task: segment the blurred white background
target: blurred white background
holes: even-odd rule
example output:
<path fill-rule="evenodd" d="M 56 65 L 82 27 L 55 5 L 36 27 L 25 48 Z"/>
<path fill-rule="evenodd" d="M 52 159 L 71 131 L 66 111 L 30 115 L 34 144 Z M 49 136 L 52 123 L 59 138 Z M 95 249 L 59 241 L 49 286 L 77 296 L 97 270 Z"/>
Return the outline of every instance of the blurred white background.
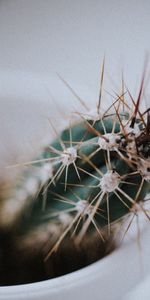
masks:
<path fill-rule="evenodd" d="M 120 74 L 122 69 L 124 70 L 126 79 L 130 85 L 134 85 L 143 65 L 143 59 L 145 52 L 149 51 L 150 41 L 149 36 L 150 16 L 150 2 L 147 0 L 128 0 L 124 1 L 116 0 L 78 0 L 74 1 L 70 0 L 32 0 L 28 1 L 22 0 L 0 0 L 0 39 L 1 43 L 0 68 L 16 69 L 43 73 L 60 72 L 67 80 L 74 81 L 79 81 L 95 89 L 99 81 L 100 67 L 104 54 L 106 55 L 106 62 L 108 71 L 112 77 Z"/>
<path fill-rule="evenodd" d="M 0 141 L 0 164 L 2 173 L 4 174 L 4 165 L 9 164 L 17 160 L 22 160 L 36 151 L 38 145 L 45 142 L 45 137 L 51 136 L 47 118 L 53 116 L 53 121 L 61 123 L 56 104 L 60 106 L 66 117 L 68 112 L 76 107 L 77 103 L 75 99 L 58 78 L 56 75 L 57 71 L 66 79 L 82 98 L 92 105 L 98 99 L 99 88 L 100 70 L 104 55 L 106 59 L 105 88 L 111 92 L 121 90 L 121 78 L 123 70 L 126 84 L 135 96 L 136 95 L 141 77 L 145 55 L 150 52 L 150 38 L 149 34 L 150 22 L 150 0 L 128 0 L 124 1 L 116 0 L 46 0 L 0 0 Z M 138 291 L 144 289 L 137 284 L 142 280 L 136 275 L 131 286 L 137 285 Z M 149 87 L 147 87 L 146 94 L 147 105 L 150 105 L 149 94 Z M 132 299 L 139 299 L 135 289 L 132 295 Z M 116 287 L 116 299 L 120 299 L 121 289 L 119 292 Z M 145 299 L 149 289 L 147 287 L 141 299 Z M 137 265 L 130 275 L 134 276 L 137 272 Z M 125 277 L 129 276 L 130 266 Z M 130 260 L 130 253 L 127 252 Z M 143 278 L 147 276 L 148 271 Z"/>

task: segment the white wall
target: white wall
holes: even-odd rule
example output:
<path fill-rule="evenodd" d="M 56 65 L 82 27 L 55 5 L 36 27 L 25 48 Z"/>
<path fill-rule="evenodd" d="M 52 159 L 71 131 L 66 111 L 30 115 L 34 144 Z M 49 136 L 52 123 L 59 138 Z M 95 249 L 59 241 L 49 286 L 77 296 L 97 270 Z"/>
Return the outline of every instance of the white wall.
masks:
<path fill-rule="evenodd" d="M 150 4 L 149 0 L 127 0 L 125 1 L 115 0 L 31 0 L 0 0 L 0 69 L 9 68 L 46 73 L 59 72 L 68 80 L 75 82 L 79 80 L 98 92 L 98 83 L 101 63 L 105 52 L 106 58 L 107 70 L 112 77 L 121 73 L 122 67 L 125 72 L 125 79 L 133 89 L 134 89 L 136 80 L 141 71 L 143 63 L 145 52 L 149 52 L 150 44 L 149 32 L 150 22 Z"/>

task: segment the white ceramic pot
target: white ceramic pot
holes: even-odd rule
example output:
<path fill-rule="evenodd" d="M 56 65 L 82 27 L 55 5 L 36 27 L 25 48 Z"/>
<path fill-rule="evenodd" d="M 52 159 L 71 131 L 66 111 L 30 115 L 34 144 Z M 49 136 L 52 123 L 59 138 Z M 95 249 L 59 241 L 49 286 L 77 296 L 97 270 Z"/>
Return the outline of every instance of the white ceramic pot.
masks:
<path fill-rule="evenodd" d="M 144 224 L 141 239 L 142 249 L 140 253 L 136 240 L 136 234 L 129 235 L 127 240 L 123 243 L 121 247 L 103 259 L 83 269 L 58 278 L 36 283 L 9 287 L 0 287 L 0 300 L 55 300 L 92 300 L 120 300 L 144 278 L 150 271 L 149 249 L 150 245 L 149 235 L 150 231 L 148 224 Z M 0 152 L 0 159 L 2 172 L 6 172 L 5 165 L 13 162 L 14 158 L 20 156 L 20 160 L 26 157 L 26 153 L 32 154 L 36 150 L 39 140 L 44 144 L 48 138 L 52 139 L 52 134 L 48 125 L 47 116 L 54 117 L 54 121 L 58 121 L 57 117 L 58 109 L 54 103 L 50 101 L 50 96 L 49 89 L 58 103 L 61 96 L 61 101 L 60 105 L 63 109 L 65 113 L 69 111 L 71 106 L 65 106 L 70 96 L 69 92 L 59 83 L 58 79 L 42 77 L 35 74 L 31 74 L 16 72 L 5 72 L 0 72 L 0 102 L 1 106 L 0 115 L 0 135 L 1 139 Z M 43 131 L 47 139 L 42 138 Z M 58 83 L 62 88 L 58 90 Z M 73 106 L 75 100 L 73 98 Z M 11 147 L 11 155 L 9 150 Z"/>

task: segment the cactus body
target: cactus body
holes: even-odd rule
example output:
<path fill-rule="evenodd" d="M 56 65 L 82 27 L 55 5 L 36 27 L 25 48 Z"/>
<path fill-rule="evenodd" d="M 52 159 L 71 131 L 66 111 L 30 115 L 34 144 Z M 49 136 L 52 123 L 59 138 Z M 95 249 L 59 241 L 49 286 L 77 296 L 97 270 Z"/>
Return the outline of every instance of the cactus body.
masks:
<path fill-rule="evenodd" d="M 98 120 L 88 119 L 82 117 L 82 121 L 63 131 L 52 144 L 47 146 L 39 156 L 31 164 L 23 174 L 23 179 L 15 188 L 10 198 L 1 203 L 1 223 L 2 227 L 10 228 L 14 224 L 14 234 L 23 240 L 23 244 L 31 247 L 35 244 L 41 247 L 46 244 L 45 257 L 47 258 L 54 252 L 56 252 L 63 240 L 68 238 L 73 239 L 76 244 L 80 244 L 85 236 L 91 237 L 95 230 L 100 237 L 105 243 L 106 230 L 109 236 L 113 224 L 119 222 L 122 218 L 138 211 L 144 201 L 145 196 L 149 193 L 150 169 L 149 144 L 149 132 L 147 136 L 150 124 L 146 113 L 142 119 L 140 113 L 135 117 L 133 112 L 128 111 L 126 112 L 120 108 L 116 113 L 103 115 Z"/>

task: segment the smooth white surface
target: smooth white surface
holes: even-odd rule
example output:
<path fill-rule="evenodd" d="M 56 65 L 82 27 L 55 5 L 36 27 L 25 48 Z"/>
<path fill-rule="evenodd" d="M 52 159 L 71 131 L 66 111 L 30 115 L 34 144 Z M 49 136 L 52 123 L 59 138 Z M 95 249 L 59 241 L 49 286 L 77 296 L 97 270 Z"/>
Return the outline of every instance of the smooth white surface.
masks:
<path fill-rule="evenodd" d="M 150 46 L 149 32 L 150 20 L 149 16 L 150 12 L 150 4 L 149 0 L 127 0 L 125 1 L 115 0 L 32 0 L 28 1 L 24 0 L 0 0 L 0 42 L 1 46 L 0 63 L 0 69 L 14 69 L 48 74 L 58 72 L 70 82 L 75 84 L 80 81 L 81 85 L 85 85 L 94 90 L 98 93 L 98 86 L 99 82 L 100 68 L 104 54 L 106 55 L 106 62 L 107 70 L 113 82 L 112 87 L 121 85 L 121 73 L 123 68 L 125 75 L 125 79 L 130 87 L 135 91 L 137 80 L 141 74 L 145 52 L 149 52 Z"/>
<path fill-rule="evenodd" d="M 143 299 L 145 300 L 149 300 L 150 296 L 150 276 L 147 276 L 144 281 L 143 279 L 142 282 L 137 285 L 136 286 L 135 288 L 128 293 L 127 294 L 123 299 L 124 300 L 132 300 L 134 299 L 139 300 Z"/>
<path fill-rule="evenodd" d="M 124 1 L 116 0 L 76 0 L 32 0 L 28 1 L 22 0 L 0 0 L 0 7 L 0 120 L 0 164 L 2 173 L 6 172 L 4 166 L 18 160 L 24 160 L 30 155 L 37 151 L 37 144 L 45 143 L 46 139 L 53 136 L 47 121 L 47 117 L 53 117 L 53 122 L 58 120 L 55 113 L 58 109 L 50 99 L 52 95 L 65 114 L 71 109 L 75 110 L 77 102 L 58 79 L 54 73 L 59 72 L 73 87 L 81 97 L 92 103 L 98 99 L 100 66 L 104 55 L 106 53 L 106 72 L 109 82 L 106 88 L 110 91 L 121 89 L 121 73 L 123 68 L 126 82 L 133 94 L 137 94 L 137 89 L 141 75 L 145 52 L 149 52 L 150 46 L 149 32 L 150 22 L 150 2 L 146 0 L 128 0 Z M 136 242 L 127 245 L 103 260 L 89 268 L 57 280 L 33 285 L 0 289 L 0 299 L 44 299 L 43 293 L 46 299 L 83 299 L 120 300 L 123 296 L 127 299 L 137 300 L 138 295 L 142 295 L 140 299 L 147 300 L 150 293 L 150 281 L 148 275 L 150 271 L 149 248 L 149 232 L 148 228 L 143 235 L 141 256 L 144 271 L 140 271 L 140 259 Z M 149 88 L 146 92 L 147 105 L 150 105 Z M 47 138 L 43 138 L 43 131 Z M 132 288 L 132 293 L 129 297 L 129 293 Z M 64 106 L 64 102 L 70 104 Z"/>

